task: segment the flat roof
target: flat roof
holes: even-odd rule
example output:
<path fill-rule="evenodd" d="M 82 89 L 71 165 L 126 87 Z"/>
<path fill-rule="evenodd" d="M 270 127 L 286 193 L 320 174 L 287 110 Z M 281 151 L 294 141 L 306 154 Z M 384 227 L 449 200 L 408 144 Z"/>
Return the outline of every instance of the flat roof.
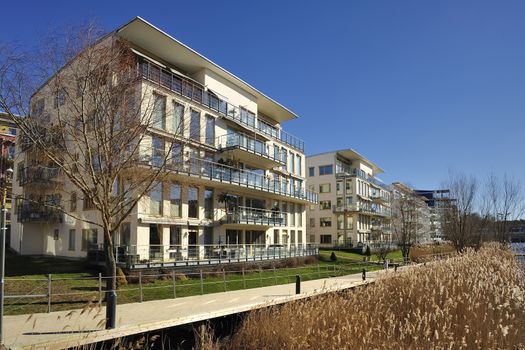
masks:
<path fill-rule="evenodd" d="M 113 31 L 117 36 L 121 37 L 154 54 L 159 58 L 184 70 L 189 73 L 193 73 L 205 68 L 209 70 L 251 94 L 256 98 L 258 107 L 264 114 L 268 114 L 272 119 L 281 122 L 298 118 L 298 115 L 291 111 L 230 72 L 171 36 L 148 22 L 142 18 L 137 16 L 129 22 Z"/>
<path fill-rule="evenodd" d="M 344 149 L 332 151 L 324 152 L 312 155 L 308 155 L 307 158 L 321 155 L 330 154 L 336 154 L 348 159 L 352 161 L 356 161 L 358 160 L 363 162 L 372 168 L 375 174 L 384 173 L 384 170 L 376 164 L 369 160 L 353 149 L 349 148 L 350 149 Z"/>

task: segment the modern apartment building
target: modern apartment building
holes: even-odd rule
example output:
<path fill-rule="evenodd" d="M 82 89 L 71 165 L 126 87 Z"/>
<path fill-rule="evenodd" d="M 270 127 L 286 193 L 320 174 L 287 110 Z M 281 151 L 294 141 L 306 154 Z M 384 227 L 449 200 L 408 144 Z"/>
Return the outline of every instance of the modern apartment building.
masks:
<path fill-rule="evenodd" d="M 5 199 L 5 203 L 7 211 L 6 216 L 6 225 L 7 229 L 6 236 L 7 243 L 9 243 L 10 239 L 11 216 L 12 198 L 11 194 L 12 188 L 12 177 L 14 161 L 16 137 L 17 131 L 16 126 L 11 118 L 6 113 L 0 113 L 0 186 L 3 196 L 3 189 L 5 189 L 6 198 Z"/>
<path fill-rule="evenodd" d="M 414 190 L 417 194 L 423 197 L 429 209 L 430 219 L 430 238 L 434 241 L 441 241 L 445 239 L 442 227 L 442 223 L 444 219 L 444 211 L 450 207 L 451 201 L 450 194 L 450 190 L 446 189 L 435 189 L 433 190 Z"/>
<path fill-rule="evenodd" d="M 370 243 L 387 242 L 391 241 L 390 218 L 390 189 L 375 176 L 383 172 L 381 168 L 352 149 L 345 149 L 308 156 L 306 161 L 307 171 L 307 182 L 310 190 L 319 191 L 319 204 L 310 204 L 307 213 L 309 240 L 323 246 L 346 245 L 355 245 L 359 243 Z"/>
<path fill-rule="evenodd" d="M 274 256 L 286 256 L 310 253 L 306 244 L 306 205 L 318 202 L 317 194 L 305 188 L 305 165 L 304 142 L 283 130 L 283 124 L 298 116 L 247 83 L 142 19 L 135 18 L 109 35 L 124 39 L 131 46 L 142 78 L 139 88 L 152 94 L 155 100 L 154 117 L 160 121 L 143 140 L 149 145 L 141 150 L 143 162 L 154 162 L 159 152 L 163 154 L 166 141 L 176 141 L 173 150 L 181 161 L 169 167 L 169 176 L 152 190 L 149 196 L 142 199 L 121 227 L 120 234 L 113 238 L 120 258 L 130 261 L 172 261 L 211 260 L 217 258 L 245 259 L 268 256 L 269 248 Z M 90 204 L 79 198 L 59 168 L 37 162 L 30 149 L 20 148 L 20 159 L 16 165 L 14 193 L 19 199 L 13 214 L 16 223 L 11 246 L 23 254 L 47 254 L 74 257 L 86 257 L 89 251 L 104 241 L 100 228 L 68 215 L 68 211 L 95 221 Z M 41 101 L 36 94 L 32 99 L 51 119 L 59 106 L 53 101 Z M 65 213 L 35 205 L 25 200 L 31 197 L 50 202 L 65 209 Z M 177 131 L 175 125 L 189 125 Z"/>
<path fill-rule="evenodd" d="M 408 185 L 398 182 L 392 183 L 392 228 L 394 236 L 398 236 L 405 235 L 405 239 L 409 242 L 414 243 L 430 243 L 434 231 L 431 209 L 427 203 L 427 198 L 419 193 Z"/>

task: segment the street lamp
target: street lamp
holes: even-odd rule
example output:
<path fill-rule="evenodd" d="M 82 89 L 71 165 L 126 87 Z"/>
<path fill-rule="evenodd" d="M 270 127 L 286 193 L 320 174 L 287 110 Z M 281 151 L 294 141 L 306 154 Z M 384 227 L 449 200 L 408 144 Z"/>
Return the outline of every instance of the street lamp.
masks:
<path fill-rule="evenodd" d="M 2 185 L 1 223 L 0 244 L 0 345 L 4 343 L 3 321 L 4 311 L 4 295 L 5 273 L 5 252 L 6 232 L 7 228 L 6 226 L 7 210 L 6 205 L 8 180 L 12 178 L 13 170 L 14 169 L 8 168 L 5 172 L 1 185 Z"/>

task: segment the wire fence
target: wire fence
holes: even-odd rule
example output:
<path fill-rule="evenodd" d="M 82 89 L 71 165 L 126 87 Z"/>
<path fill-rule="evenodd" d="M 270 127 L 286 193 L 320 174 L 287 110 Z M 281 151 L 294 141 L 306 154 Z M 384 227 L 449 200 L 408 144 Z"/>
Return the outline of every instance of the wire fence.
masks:
<path fill-rule="evenodd" d="M 169 270 L 162 273 L 145 273 L 141 271 L 134 271 L 128 276 L 116 276 L 118 287 L 117 291 L 119 303 L 139 302 L 237 290 L 292 283 L 297 275 L 301 276 L 302 281 L 341 276 L 361 272 L 362 270 L 371 271 L 388 267 L 388 265 L 363 261 L 356 261 L 346 264 L 313 264 L 299 267 L 269 268 L 254 267 L 231 270 L 222 269 L 185 271 Z M 106 283 L 110 277 L 100 274 L 96 276 L 61 277 L 49 274 L 44 278 L 6 278 L 5 283 L 5 314 L 18 314 L 44 312 L 82 308 L 88 306 L 101 306 L 105 305 Z"/>

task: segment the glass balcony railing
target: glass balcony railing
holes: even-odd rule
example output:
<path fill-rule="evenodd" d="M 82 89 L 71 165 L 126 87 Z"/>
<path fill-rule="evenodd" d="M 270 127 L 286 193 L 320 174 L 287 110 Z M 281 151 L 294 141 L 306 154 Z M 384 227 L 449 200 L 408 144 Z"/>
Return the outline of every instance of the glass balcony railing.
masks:
<path fill-rule="evenodd" d="M 26 185 L 30 183 L 36 183 L 40 185 L 51 184 L 54 180 L 58 180 L 61 174 L 60 168 L 56 167 L 31 166 L 22 168 L 20 172 L 18 181 L 20 186 Z"/>
<path fill-rule="evenodd" d="M 18 222 L 25 223 L 63 223 L 63 214 L 61 210 L 55 208 L 49 207 L 35 203 L 27 203 L 19 204 L 17 205 L 16 210 Z"/>
<path fill-rule="evenodd" d="M 215 94 L 204 89 L 204 87 L 181 77 L 146 60 L 141 59 L 139 66 L 141 74 L 147 79 L 169 90 L 215 111 L 221 115 L 244 126 L 262 133 L 301 151 L 304 152 L 304 141 L 255 117 L 255 114 L 221 99 Z"/>
<path fill-rule="evenodd" d="M 390 216 L 390 211 L 387 209 L 380 207 L 379 208 L 375 207 L 370 207 L 354 204 L 344 204 L 342 205 L 335 205 L 332 207 L 332 211 L 336 213 L 341 212 L 361 212 L 366 213 L 383 216 Z"/>
<path fill-rule="evenodd" d="M 219 136 L 217 139 L 217 147 L 220 149 L 225 149 L 238 148 L 249 152 L 272 160 L 281 164 L 285 164 L 283 152 L 278 147 L 274 147 L 262 141 L 241 133 L 228 133 L 227 135 Z"/>
<path fill-rule="evenodd" d="M 344 171 L 339 169 L 335 176 L 344 177 L 351 176 L 355 176 L 384 189 L 385 190 L 389 191 L 389 189 L 388 185 L 387 185 L 382 182 L 378 180 L 373 176 L 368 175 L 364 172 L 360 170 L 353 168 L 355 169 L 347 170 Z"/>
<path fill-rule="evenodd" d="M 205 179 L 254 189 L 275 194 L 294 198 L 313 203 L 318 203 L 318 194 L 302 188 L 293 186 L 290 183 L 276 179 L 271 179 L 262 174 L 249 171 L 202 159 L 191 158 L 184 161 L 174 158 L 174 162 L 166 165 L 166 171 L 180 173 L 185 173 Z M 139 157 L 138 163 L 144 165 L 153 167 L 157 166 L 152 161 L 151 155 L 144 154 Z"/>
<path fill-rule="evenodd" d="M 227 223 L 246 224 L 258 225 L 277 226 L 284 226 L 285 222 L 284 217 L 285 217 L 285 213 L 278 211 L 263 209 L 240 206 L 228 212 L 227 213 L 223 222 Z"/>

